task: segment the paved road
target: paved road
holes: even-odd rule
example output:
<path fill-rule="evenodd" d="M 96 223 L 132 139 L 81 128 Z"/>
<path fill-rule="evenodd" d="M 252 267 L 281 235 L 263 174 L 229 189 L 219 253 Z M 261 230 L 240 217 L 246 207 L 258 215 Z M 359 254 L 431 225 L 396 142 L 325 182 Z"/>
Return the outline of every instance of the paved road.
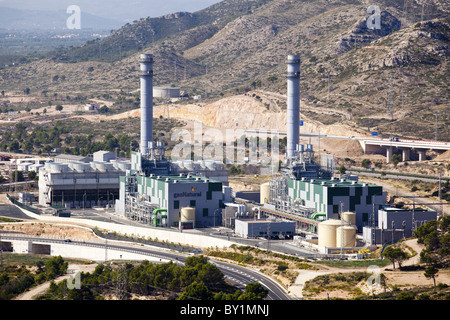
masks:
<path fill-rule="evenodd" d="M 34 219 L 32 218 L 31 218 L 27 215 L 23 213 L 20 209 L 12 205 L 8 204 L 0 203 L 0 216 L 4 217 L 20 219 Z"/>
<path fill-rule="evenodd" d="M 260 283 L 270 291 L 266 300 L 291 300 L 292 298 L 277 282 L 253 269 L 244 267 L 237 265 L 220 261 L 208 259 L 213 263 L 223 272 L 226 278 L 238 288 L 244 289 L 247 284 L 252 282 L 256 282 Z M 171 260 L 177 263 L 184 264 L 187 257 L 191 256 L 184 253 L 173 251 L 167 251 L 147 246 L 137 247 L 132 244 L 125 243 L 108 243 L 108 244 L 91 241 L 78 241 L 66 242 L 62 240 L 39 237 L 38 239 L 40 243 L 44 242 L 49 243 L 62 243 L 68 245 L 73 245 L 89 247 L 99 247 L 103 249 L 125 251 L 167 260 Z M 15 236 L 7 234 L 2 234 L 2 240 L 14 239 L 18 240 L 31 241 L 36 240 L 37 237 L 25 236 Z"/>

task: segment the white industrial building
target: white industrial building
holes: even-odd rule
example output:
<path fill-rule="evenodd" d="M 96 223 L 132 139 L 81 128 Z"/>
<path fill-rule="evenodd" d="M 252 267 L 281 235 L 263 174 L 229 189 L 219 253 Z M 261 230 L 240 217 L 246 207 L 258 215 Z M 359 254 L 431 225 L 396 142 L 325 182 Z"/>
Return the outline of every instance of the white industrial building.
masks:
<path fill-rule="evenodd" d="M 71 157 L 58 158 L 64 162 L 46 162 L 44 166 L 39 169 L 39 204 L 45 206 L 63 206 L 71 208 L 87 208 L 97 206 L 111 206 L 119 196 L 119 177 L 126 175 L 126 170 L 130 170 L 130 163 L 125 161 L 116 161 L 115 154 L 111 152 L 100 151 L 94 154 L 93 160 L 109 160 L 107 161 L 92 161 L 88 162 L 76 161 L 68 161 Z M 86 160 L 82 156 L 80 160 Z"/>
<path fill-rule="evenodd" d="M 429 221 L 437 219 L 437 212 L 432 210 L 420 209 L 409 209 L 390 207 L 383 207 L 379 209 L 374 221 L 373 226 L 367 226 L 363 228 L 363 241 L 369 244 L 383 244 L 387 242 L 395 242 L 404 238 L 411 237 L 415 229 Z"/>
<path fill-rule="evenodd" d="M 242 237 L 249 238 L 267 238 L 268 236 L 272 239 L 281 239 L 292 238 L 295 233 L 295 222 L 291 221 L 279 221 L 257 220 L 245 220 L 235 219 L 235 233 Z"/>

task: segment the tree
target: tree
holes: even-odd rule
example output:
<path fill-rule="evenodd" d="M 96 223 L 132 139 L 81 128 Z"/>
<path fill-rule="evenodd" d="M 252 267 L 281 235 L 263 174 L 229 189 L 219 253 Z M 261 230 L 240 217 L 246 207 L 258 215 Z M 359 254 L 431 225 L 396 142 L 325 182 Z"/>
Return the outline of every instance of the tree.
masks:
<path fill-rule="evenodd" d="M 203 282 L 199 282 L 195 281 L 188 286 L 186 288 L 182 293 L 177 299 L 178 300 L 210 300 L 213 298 L 213 294 Z"/>
<path fill-rule="evenodd" d="M 390 260 L 393 264 L 393 268 L 395 269 L 395 262 L 397 261 L 399 265 L 399 268 L 401 268 L 401 262 L 407 258 L 407 254 L 400 248 L 398 248 L 390 246 L 391 247 L 388 247 L 384 250 L 383 255 Z"/>
<path fill-rule="evenodd" d="M 435 288 L 436 286 L 436 282 L 435 278 L 437 277 L 437 274 L 439 271 L 436 267 L 432 266 L 428 266 L 425 270 L 424 274 L 427 279 L 428 279 L 432 278 L 434 283 Z"/>
<path fill-rule="evenodd" d="M 107 113 L 109 110 L 109 108 L 105 105 L 101 107 L 98 109 L 98 112 L 104 114 L 102 113 Z"/>
<path fill-rule="evenodd" d="M 342 164 L 339 168 L 339 173 L 341 174 L 345 174 L 346 173 L 346 169 L 344 165 Z"/>
<path fill-rule="evenodd" d="M 35 171 L 30 171 L 28 174 L 28 179 L 30 180 L 34 180 L 36 178 L 37 174 Z"/>
<path fill-rule="evenodd" d="M 14 140 L 14 142 L 13 140 L 9 146 L 9 151 L 12 152 L 18 152 L 20 149 L 20 145 L 18 141 Z"/>
<path fill-rule="evenodd" d="M 269 291 L 263 287 L 260 283 L 252 282 L 254 283 L 249 283 L 246 287 L 245 292 L 241 295 L 240 296 L 238 300 L 263 300 L 267 295 Z"/>
<path fill-rule="evenodd" d="M 57 105 L 55 108 L 55 110 L 60 111 L 64 110 L 63 109 L 63 106 L 61 105 Z"/>
<path fill-rule="evenodd" d="M 362 163 L 361 164 L 362 167 L 368 169 L 371 163 L 372 162 L 368 159 L 363 159 Z"/>
<path fill-rule="evenodd" d="M 24 179 L 23 172 L 21 171 L 17 171 L 17 170 L 12 172 L 12 180 L 15 181 L 19 182 L 24 181 Z M 17 180 L 16 178 L 17 175 Z"/>
<path fill-rule="evenodd" d="M 391 159 L 393 163 L 393 164 L 395 168 L 402 159 L 402 156 L 398 154 L 394 154 L 393 156 L 392 154 L 392 159 Z"/>

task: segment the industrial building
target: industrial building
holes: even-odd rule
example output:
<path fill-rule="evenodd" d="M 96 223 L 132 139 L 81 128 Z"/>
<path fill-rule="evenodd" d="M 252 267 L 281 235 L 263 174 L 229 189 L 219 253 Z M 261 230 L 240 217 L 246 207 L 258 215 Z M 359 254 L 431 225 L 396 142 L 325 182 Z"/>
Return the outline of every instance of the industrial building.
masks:
<path fill-rule="evenodd" d="M 322 154 L 318 162 L 311 144 L 299 145 L 299 100 L 300 56 L 288 56 L 287 63 L 287 147 L 286 158 L 279 173 L 275 174 L 269 182 L 261 185 L 260 200 L 261 204 L 260 211 L 265 214 L 297 222 L 297 228 L 317 233 L 317 226 L 321 220 L 339 219 L 342 212 L 350 211 L 355 213 L 355 225 L 361 231 L 363 226 L 369 222 L 369 216 L 385 203 L 385 194 L 380 186 L 357 182 L 357 179 L 339 179 L 334 177 L 334 160 L 332 156 Z"/>
<path fill-rule="evenodd" d="M 63 206 L 69 208 L 83 208 L 112 206 L 114 202 L 119 196 L 119 177 L 126 175 L 126 170 L 130 170 L 130 163 L 126 161 L 116 161 L 114 153 L 109 152 L 99 151 L 94 156 L 95 161 L 85 162 L 79 161 L 69 161 L 70 157 L 59 158 L 60 162 L 53 162 L 47 161 L 43 167 L 39 168 L 39 204 L 43 206 Z M 98 161 L 107 159 L 109 161 Z"/>
<path fill-rule="evenodd" d="M 252 220 L 241 220 L 239 219 L 235 221 L 235 233 L 240 236 L 246 238 L 265 238 L 269 237 L 271 239 L 292 239 L 295 233 L 295 222 L 284 221 Z"/>
<path fill-rule="evenodd" d="M 223 205 L 222 182 L 211 180 L 205 178 L 182 174 L 178 175 L 159 175 L 151 174 L 148 176 L 127 174 L 126 176 L 120 178 L 120 186 L 126 201 L 122 202 L 118 201 L 116 211 L 124 214 L 129 218 L 147 224 L 152 224 L 156 226 L 163 226 L 178 227 L 181 220 L 181 212 L 183 208 L 193 208 L 195 212 L 194 216 L 195 226 L 199 227 L 208 226 L 220 225 L 220 212 Z M 166 221 L 154 221 L 153 211 L 163 208 L 166 216 Z M 128 191 L 125 195 L 126 190 L 132 188 L 136 189 Z M 124 207 L 120 207 L 123 203 Z"/>
<path fill-rule="evenodd" d="M 386 197 L 381 186 L 335 178 L 325 179 L 311 179 L 301 178 L 300 180 L 294 179 L 287 179 L 288 194 L 294 202 L 298 200 L 303 205 L 309 208 L 313 208 L 316 212 L 322 214 L 315 217 L 323 216 L 326 219 L 338 219 L 341 212 L 350 211 L 356 213 L 356 219 L 355 224 L 361 232 L 362 227 L 368 223 L 373 211 L 385 203 Z"/>
<path fill-rule="evenodd" d="M 162 143 L 153 141 L 153 94 L 161 91 L 153 89 L 153 56 L 148 54 L 143 54 L 140 59 L 141 107 L 141 116 L 140 151 L 131 153 L 131 167 L 124 177 L 120 177 L 119 197 L 115 202 L 116 213 L 138 222 L 159 227 L 178 227 L 182 229 L 219 225 L 221 220 L 221 210 L 224 206 L 222 189 L 228 178 L 227 172 L 223 164 L 212 161 L 182 161 L 172 162 L 167 160 Z"/>
<path fill-rule="evenodd" d="M 394 242 L 412 236 L 415 229 L 429 221 L 437 219 L 437 212 L 432 210 L 413 208 L 415 209 L 409 209 L 389 207 L 384 206 L 378 210 L 372 225 L 369 225 L 363 228 L 363 236 L 364 242 L 371 244 L 383 244 L 389 242 Z"/>

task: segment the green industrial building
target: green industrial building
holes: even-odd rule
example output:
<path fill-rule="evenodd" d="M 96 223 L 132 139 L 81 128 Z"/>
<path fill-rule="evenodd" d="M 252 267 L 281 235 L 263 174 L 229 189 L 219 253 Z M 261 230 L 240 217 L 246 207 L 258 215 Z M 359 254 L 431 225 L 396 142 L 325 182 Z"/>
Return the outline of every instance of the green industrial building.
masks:
<path fill-rule="evenodd" d="M 124 199 L 122 208 L 117 208 L 119 212 L 131 219 L 156 226 L 175 227 L 179 227 L 181 219 L 181 210 L 184 208 L 195 208 L 195 227 L 216 226 L 220 224 L 221 218 L 221 208 L 223 208 L 223 203 L 222 182 L 213 180 L 207 178 L 194 176 L 190 174 L 166 175 L 162 175 L 150 174 L 149 176 L 141 175 L 136 175 L 130 173 L 120 179 L 120 189 L 123 194 L 121 198 Z"/>
<path fill-rule="evenodd" d="M 370 224 L 373 211 L 378 212 L 379 207 L 385 204 L 386 195 L 383 191 L 381 186 L 344 179 L 333 178 L 329 179 L 306 179 L 308 178 L 294 179 L 288 178 L 286 182 L 288 195 L 293 202 L 300 201 L 303 206 L 314 209 L 314 211 L 324 216 L 324 219 L 338 219 L 340 213 L 349 211 L 356 213 L 356 224 L 362 231 L 362 227 Z"/>

